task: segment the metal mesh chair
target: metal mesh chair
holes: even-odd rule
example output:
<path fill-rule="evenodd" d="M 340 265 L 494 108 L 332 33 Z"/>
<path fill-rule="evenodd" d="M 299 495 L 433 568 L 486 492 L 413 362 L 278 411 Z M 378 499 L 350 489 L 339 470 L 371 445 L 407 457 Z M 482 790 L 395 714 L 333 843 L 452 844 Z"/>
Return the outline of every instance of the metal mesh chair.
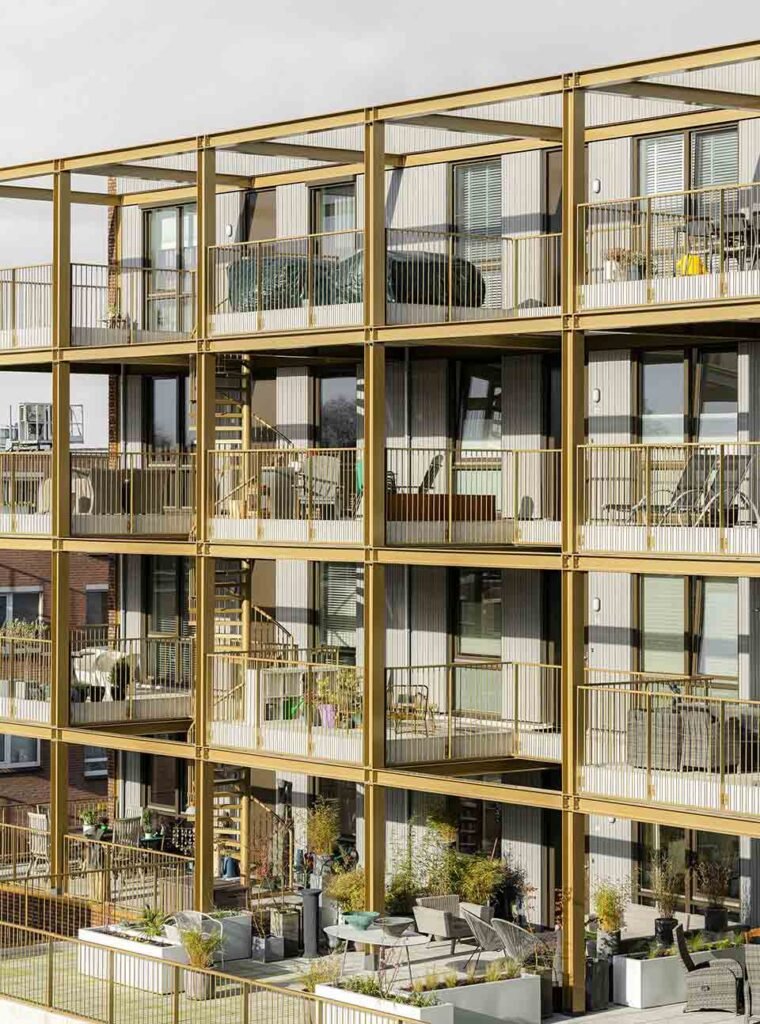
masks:
<path fill-rule="evenodd" d="M 476 943 L 475 949 L 468 959 L 467 965 L 475 958 L 475 966 L 477 968 L 482 952 L 506 952 L 501 938 L 492 925 L 463 909 L 461 914 L 471 931 Z"/>

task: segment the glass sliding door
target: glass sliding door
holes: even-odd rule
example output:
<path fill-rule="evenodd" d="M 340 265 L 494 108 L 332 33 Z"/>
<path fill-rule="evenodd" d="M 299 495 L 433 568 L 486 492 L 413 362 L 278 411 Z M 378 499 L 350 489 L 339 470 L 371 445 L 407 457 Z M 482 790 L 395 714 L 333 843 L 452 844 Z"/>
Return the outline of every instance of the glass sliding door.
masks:
<path fill-rule="evenodd" d="M 161 208 L 147 211 L 145 220 L 146 260 L 151 272 L 146 275 L 145 298 L 145 318 L 148 329 L 153 331 L 190 332 L 194 323 L 195 307 L 195 273 L 197 262 L 197 214 L 195 205 L 188 205 Z"/>
<path fill-rule="evenodd" d="M 682 444 L 686 435 L 686 377 L 683 351 L 668 352 L 647 352 L 641 358 L 640 394 L 641 400 L 640 430 L 641 442 L 651 444 Z"/>

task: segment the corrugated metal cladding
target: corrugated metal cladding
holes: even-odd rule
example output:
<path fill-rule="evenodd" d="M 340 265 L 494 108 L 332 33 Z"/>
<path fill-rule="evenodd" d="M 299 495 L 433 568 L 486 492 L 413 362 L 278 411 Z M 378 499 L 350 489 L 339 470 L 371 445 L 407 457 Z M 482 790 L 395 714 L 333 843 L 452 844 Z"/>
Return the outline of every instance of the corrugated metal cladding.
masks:
<path fill-rule="evenodd" d="M 606 350 L 589 353 L 587 367 L 586 402 L 586 434 L 588 443 L 605 444 L 625 444 L 631 441 L 634 429 L 633 414 L 633 399 L 634 385 L 631 354 L 630 350 Z"/>
<path fill-rule="evenodd" d="M 533 891 L 526 902 L 525 914 L 530 923 L 543 924 L 549 920 L 549 898 L 547 872 L 548 849 L 543 842 L 543 812 L 540 808 L 518 805 L 504 807 L 502 814 L 502 855 L 511 866 L 520 866 L 523 870 Z M 522 778 L 515 784 L 541 786 L 542 781 L 539 773 L 535 773 L 533 778 Z"/>
<path fill-rule="evenodd" d="M 503 605 L 502 658 L 506 661 L 545 663 L 545 649 L 543 623 L 543 582 L 542 573 L 534 570 L 510 570 L 503 572 Z"/>
<path fill-rule="evenodd" d="M 312 575 L 310 563 L 305 560 L 294 560 L 282 559 L 276 561 L 276 618 L 293 636 L 298 647 L 307 648 L 310 644 L 311 609 L 315 606 L 312 597 Z"/>
<path fill-rule="evenodd" d="M 635 822 L 605 816 L 591 815 L 588 818 L 588 861 L 589 893 L 592 898 L 596 886 L 603 882 L 611 882 L 630 887 L 634 880 L 633 875 L 637 867 L 635 836 Z"/>
<path fill-rule="evenodd" d="M 631 574 L 615 572 L 589 572 L 587 576 L 587 664 L 588 668 L 630 671 L 634 669 L 634 652 L 636 645 L 634 593 L 635 579 Z M 595 673 L 594 680 L 599 681 Z"/>

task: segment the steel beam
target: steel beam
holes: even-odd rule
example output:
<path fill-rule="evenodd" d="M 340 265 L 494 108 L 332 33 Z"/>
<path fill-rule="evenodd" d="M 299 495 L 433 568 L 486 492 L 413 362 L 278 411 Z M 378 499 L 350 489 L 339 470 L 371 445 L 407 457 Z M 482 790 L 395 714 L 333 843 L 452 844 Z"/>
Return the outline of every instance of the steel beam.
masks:
<path fill-rule="evenodd" d="M 622 95 L 636 98 L 678 102 L 690 105 L 754 111 L 760 111 L 760 96 L 713 89 L 699 88 L 660 82 L 636 80 L 632 82 L 615 83 L 602 87 L 599 92 Z"/>
<path fill-rule="evenodd" d="M 429 128 L 458 133 L 489 135 L 512 138 L 527 138 L 550 142 L 556 144 L 562 142 L 562 128 L 553 126 L 457 115 L 431 113 L 397 120 L 391 123 Z"/>
<path fill-rule="evenodd" d="M 385 219 L 385 125 L 377 120 L 370 120 L 365 127 L 365 148 L 364 152 L 365 168 L 364 232 L 365 294 L 364 324 L 371 329 L 377 329 L 385 324 L 386 304 L 386 242 Z"/>

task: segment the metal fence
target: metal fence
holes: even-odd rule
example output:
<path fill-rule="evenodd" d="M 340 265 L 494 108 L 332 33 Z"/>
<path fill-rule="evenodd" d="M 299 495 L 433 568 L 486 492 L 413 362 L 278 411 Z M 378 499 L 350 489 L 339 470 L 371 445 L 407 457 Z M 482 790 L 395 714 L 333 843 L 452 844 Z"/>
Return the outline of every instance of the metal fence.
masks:
<path fill-rule="evenodd" d="M 45 723 L 50 723 L 51 641 L 43 638 L 17 636 L 6 633 L 0 628 L 0 718 L 23 721 Z"/>
<path fill-rule="evenodd" d="M 583 241 L 579 301 L 582 307 L 595 308 L 695 301 L 760 295 L 760 183 L 712 187 L 582 204 L 579 208 L 579 231 Z"/>
<path fill-rule="evenodd" d="M 561 505 L 561 450 L 520 450 L 493 448 L 410 447 L 386 448 L 386 539 L 388 543 L 405 544 L 431 543 L 557 545 L 560 541 Z"/>
<path fill-rule="evenodd" d="M 48 451 L 0 451 L 0 533 L 11 535 L 25 534 L 30 535 L 48 534 L 51 530 L 52 472 L 52 453 Z"/>
<path fill-rule="evenodd" d="M 135 452 L 118 452 L 98 451 L 78 452 L 71 454 L 71 524 L 74 535 L 116 535 L 131 534 L 189 536 L 194 526 L 195 486 L 195 452 L 164 450 L 146 448 Z"/>
<path fill-rule="evenodd" d="M 71 344 L 75 346 L 107 346 L 187 340 L 195 336 L 196 296 L 195 272 L 135 266 L 108 265 L 73 263 L 71 267 Z"/>
<path fill-rule="evenodd" d="M 322 760 L 361 763 L 363 755 L 363 670 L 359 667 L 332 663 L 259 659 L 240 654 L 218 653 L 209 656 L 209 669 L 212 681 L 212 696 L 209 720 L 210 742 L 222 746 L 300 755 Z"/>
<path fill-rule="evenodd" d="M 335 232 L 213 246 L 209 248 L 210 314 L 209 333 L 219 335 L 363 324 L 364 271 L 363 232 L 355 230 Z"/>
<path fill-rule="evenodd" d="M 561 704 L 561 666 L 490 660 L 423 666 L 400 666 L 386 669 L 386 759 L 389 764 L 418 763 L 476 758 L 493 758 L 522 755 L 553 760 L 560 760 Z"/>
<path fill-rule="evenodd" d="M 0 269 L 0 349 L 11 349 L 52 346 L 52 263 Z"/>

